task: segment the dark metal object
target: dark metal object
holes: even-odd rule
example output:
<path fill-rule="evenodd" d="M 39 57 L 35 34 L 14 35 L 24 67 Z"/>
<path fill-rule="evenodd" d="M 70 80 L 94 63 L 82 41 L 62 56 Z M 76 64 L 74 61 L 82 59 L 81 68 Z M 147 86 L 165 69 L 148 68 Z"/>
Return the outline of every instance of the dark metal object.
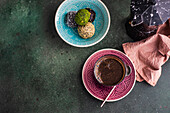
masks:
<path fill-rule="evenodd" d="M 131 38 L 135 40 L 135 41 L 144 39 L 155 34 L 157 31 L 158 25 L 160 25 L 167 21 L 170 17 L 170 0 L 131 0 L 131 4 L 130 9 L 131 10 L 130 17 L 126 23 L 126 29 L 127 33 Z"/>
<path fill-rule="evenodd" d="M 131 8 L 131 17 L 132 21 L 131 22 L 131 26 L 136 26 L 142 23 L 143 23 L 149 26 L 152 25 L 158 25 L 162 24 L 167 21 L 168 18 L 170 18 L 170 0 L 132 0 L 131 3 L 130 10 Z"/>

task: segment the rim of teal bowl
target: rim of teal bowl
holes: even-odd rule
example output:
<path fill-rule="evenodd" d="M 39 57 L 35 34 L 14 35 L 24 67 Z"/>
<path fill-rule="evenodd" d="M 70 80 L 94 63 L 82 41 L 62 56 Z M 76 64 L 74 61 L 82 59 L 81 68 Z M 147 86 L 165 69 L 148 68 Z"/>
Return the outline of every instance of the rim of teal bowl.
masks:
<path fill-rule="evenodd" d="M 103 5 L 106 10 L 108 17 L 108 25 L 106 31 L 100 39 L 93 43 L 86 45 L 80 45 L 71 43 L 63 38 L 59 31 L 58 30 L 57 26 L 56 21 L 58 17 L 57 16 L 59 10 L 66 1 L 67 3 L 67 0 L 64 0 L 60 5 L 57 10 L 55 16 L 55 20 L 54 21 L 56 30 L 59 35 L 64 41 L 70 45 L 77 47 L 89 47 L 94 45 L 98 43 L 103 39 L 104 39 L 104 38 L 108 32 L 110 27 L 110 21 L 111 23 L 110 15 L 109 11 L 105 4 L 100 0 L 96 0 L 99 2 Z"/>

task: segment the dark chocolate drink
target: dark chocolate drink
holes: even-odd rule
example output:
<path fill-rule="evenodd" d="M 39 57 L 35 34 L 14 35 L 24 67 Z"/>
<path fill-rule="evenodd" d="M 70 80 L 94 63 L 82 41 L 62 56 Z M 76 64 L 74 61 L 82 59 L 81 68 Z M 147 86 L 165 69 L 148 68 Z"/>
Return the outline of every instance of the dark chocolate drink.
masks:
<path fill-rule="evenodd" d="M 98 69 L 98 74 L 99 74 L 102 81 L 104 85 L 115 85 L 122 81 L 123 77 L 124 79 L 125 73 L 125 68 L 123 62 L 118 58 L 114 56 L 107 56 L 107 58 L 105 58 L 102 60 L 100 62 L 98 66 L 99 66 Z"/>

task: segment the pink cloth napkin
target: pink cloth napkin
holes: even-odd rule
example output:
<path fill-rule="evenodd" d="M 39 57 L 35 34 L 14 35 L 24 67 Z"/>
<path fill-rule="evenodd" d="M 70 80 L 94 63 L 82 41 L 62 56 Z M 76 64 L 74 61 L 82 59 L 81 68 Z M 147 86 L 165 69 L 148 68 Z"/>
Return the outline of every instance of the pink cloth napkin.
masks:
<path fill-rule="evenodd" d="M 170 55 L 170 18 L 167 22 L 159 26 L 158 30 L 156 34 L 143 40 L 137 42 L 125 43 L 122 45 L 125 53 L 128 55 L 133 62 L 135 66 L 137 74 L 137 81 L 141 82 L 144 80 L 150 84 L 150 85 L 155 86 L 157 82 L 161 75 L 161 67 L 168 59 Z"/>

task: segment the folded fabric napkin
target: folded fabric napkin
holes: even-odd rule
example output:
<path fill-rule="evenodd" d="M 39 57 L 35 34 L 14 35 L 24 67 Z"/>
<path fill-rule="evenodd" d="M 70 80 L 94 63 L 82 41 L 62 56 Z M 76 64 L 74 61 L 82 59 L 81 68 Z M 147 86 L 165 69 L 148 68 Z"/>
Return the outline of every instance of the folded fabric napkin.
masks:
<path fill-rule="evenodd" d="M 135 66 L 137 74 L 137 78 L 136 80 L 140 82 L 144 80 L 150 84 L 150 85 L 155 86 L 157 82 L 160 77 L 161 73 L 161 67 L 168 59 L 170 55 L 170 18 L 167 22 L 159 26 L 158 30 L 156 34 L 143 40 L 137 42 L 125 43 L 122 45 L 125 53 L 128 55 L 133 62 Z"/>

